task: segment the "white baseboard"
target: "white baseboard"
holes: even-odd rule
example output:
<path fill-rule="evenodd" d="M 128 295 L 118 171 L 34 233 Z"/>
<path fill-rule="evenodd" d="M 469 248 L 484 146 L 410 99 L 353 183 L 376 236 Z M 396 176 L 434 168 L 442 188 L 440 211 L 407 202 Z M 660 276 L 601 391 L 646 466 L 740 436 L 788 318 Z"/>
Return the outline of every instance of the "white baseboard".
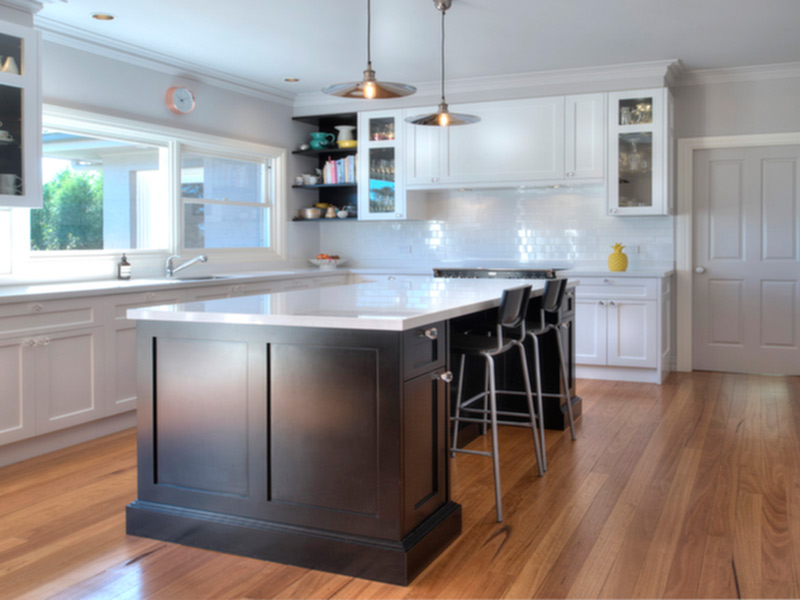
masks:
<path fill-rule="evenodd" d="M 662 378 L 657 369 L 625 368 L 621 367 L 585 366 L 576 366 L 576 377 L 580 379 L 594 379 L 614 381 L 622 381 L 661 384 L 667 373 L 664 373 Z"/>
<path fill-rule="evenodd" d="M 130 411 L 51 433 L 23 440 L 0 447 L 0 467 L 15 463 L 120 431 L 136 426 L 136 411 Z"/>

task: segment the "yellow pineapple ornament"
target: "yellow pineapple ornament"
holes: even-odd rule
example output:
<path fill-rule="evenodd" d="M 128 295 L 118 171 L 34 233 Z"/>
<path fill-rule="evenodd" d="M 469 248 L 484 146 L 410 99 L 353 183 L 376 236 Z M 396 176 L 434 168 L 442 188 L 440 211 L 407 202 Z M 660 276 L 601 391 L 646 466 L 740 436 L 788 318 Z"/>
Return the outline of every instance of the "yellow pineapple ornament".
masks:
<path fill-rule="evenodd" d="M 628 265 L 628 256 L 622 252 L 624 246 L 619 243 L 615 243 L 612 247 L 613 251 L 608 258 L 608 266 L 610 271 L 614 272 L 614 271 L 618 272 L 625 271 Z"/>

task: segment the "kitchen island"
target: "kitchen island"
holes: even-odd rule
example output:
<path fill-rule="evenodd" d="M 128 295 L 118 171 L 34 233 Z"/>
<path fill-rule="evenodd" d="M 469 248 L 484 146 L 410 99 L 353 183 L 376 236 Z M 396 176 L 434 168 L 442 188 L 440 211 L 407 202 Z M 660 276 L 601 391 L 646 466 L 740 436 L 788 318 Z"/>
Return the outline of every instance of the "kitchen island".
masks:
<path fill-rule="evenodd" d="M 137 320 L 138 404 L 138 499 L 127 508 L 127 533 L 220 551 L 401 584 L 408 583 L 461 532 L 461 508 L 450 499 L 448 459 L 448 332 L 452 321 L 496 308 L 503 289 L 521 285 L 520 281 L 429 280 L 381 282 L 129 310 L 128 317 Z M 534 296 L 540 296 L 544 282 L 533 280 Z"/>

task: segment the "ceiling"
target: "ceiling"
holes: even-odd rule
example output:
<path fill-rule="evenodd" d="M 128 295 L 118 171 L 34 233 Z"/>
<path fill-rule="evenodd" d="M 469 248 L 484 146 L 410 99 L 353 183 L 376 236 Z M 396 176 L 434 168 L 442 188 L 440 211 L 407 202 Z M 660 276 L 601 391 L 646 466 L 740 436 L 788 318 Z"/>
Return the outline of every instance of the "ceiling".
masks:
<path fill-rule="evenodd" d="M 453 80 L 628 63 L 679 59 L 688 70 L 730 68 L 800 61 L 800 0 L 506 0 L 455 0 L 447 16 L 447 78 Z M 174 61 L 189 71 L 193 68 L 247 81 L 286 97 L 317 91 L 328 84 L 360 79 L 366 60 L 366 0 L 67 0 L 50 0 L 37 15 L 37 24 L 44 30 L 112 46 L 121 45 L 131 52 Z M 440 17 L 431 0 L 372 0 L 373 28 L 373 63 L 379 79 L 416 84 L 435 82 L 439 77 L 439 39 Z M 110 12 L 116 20 L 101 23 L 89 17 L 93 12 Z M 284 83 L 286 77 L 300 78 L 298 83 Z"/>

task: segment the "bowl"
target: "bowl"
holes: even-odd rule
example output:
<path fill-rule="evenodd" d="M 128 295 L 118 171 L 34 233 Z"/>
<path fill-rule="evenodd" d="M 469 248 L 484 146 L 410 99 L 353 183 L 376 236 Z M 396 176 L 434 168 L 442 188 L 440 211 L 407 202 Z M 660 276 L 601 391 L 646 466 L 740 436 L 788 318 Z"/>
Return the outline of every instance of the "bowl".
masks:
<path fill-rule="evenodd" d="M 336 142 L 340 149 L 343 149 L 356 148 L 357 146 L 357 140 L 344 140 Z"/>
<path fill-rule="evenodd" d="M 339 265 L 344 263 L 345 259 L 315 259 L 309 259 L 310 262 L 318 266 L 320 270 L 331 270 L 336 269 Z"/>
<path fill-rule="evenodd" d="M 300 217 L 303 219 L 317 219 L 321 218 L 322 214 L 322 210 L 320 208 L 313 207 L 309 208 L 304 208 L 299 210 Z"/>

